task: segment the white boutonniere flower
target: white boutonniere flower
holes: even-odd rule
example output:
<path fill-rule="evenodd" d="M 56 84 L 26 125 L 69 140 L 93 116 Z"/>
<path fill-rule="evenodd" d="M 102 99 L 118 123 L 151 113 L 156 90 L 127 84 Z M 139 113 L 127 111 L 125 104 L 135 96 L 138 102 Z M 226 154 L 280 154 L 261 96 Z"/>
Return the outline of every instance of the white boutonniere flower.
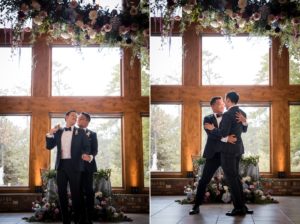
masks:
<path fill-rule="evenodd" d="M 88 132 L 85 134 L 89 137 L 91 133 L 89 132 Z"/>
<path fill-rule="evenodd" d="M 78 135 L 78 128 L 75 132 L 75 135 Z"/>

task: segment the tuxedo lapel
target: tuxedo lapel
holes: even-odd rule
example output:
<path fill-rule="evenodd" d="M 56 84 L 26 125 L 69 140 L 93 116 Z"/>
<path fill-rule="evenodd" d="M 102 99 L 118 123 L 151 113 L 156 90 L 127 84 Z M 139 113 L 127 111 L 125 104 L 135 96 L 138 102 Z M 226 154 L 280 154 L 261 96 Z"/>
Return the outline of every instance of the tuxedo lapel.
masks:
<path fill-rule="evenodd" d="M 213 113 L 212 117 L 212 121 L 215 127 L 218 128 L 218 125 L 216 117 L 215 117 Z"/>

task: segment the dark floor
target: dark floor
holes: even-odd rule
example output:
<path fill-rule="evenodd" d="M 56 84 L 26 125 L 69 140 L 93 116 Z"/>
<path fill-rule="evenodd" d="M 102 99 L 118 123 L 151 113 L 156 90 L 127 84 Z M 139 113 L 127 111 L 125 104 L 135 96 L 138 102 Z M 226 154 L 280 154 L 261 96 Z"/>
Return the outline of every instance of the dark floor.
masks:
<path fill-rule="evenodd" d="M 0 224 L 22 224 L 27 223 L 27 224 L 29 223 L 21 219 L 24 217 L 29 217 L 33 214 L 31 213 L 0 213 Z M 119 222 L 119 224 L 149 224 L 149 215 L 147 214 L 125 214 L 129 217 L 133 219 L 133 222 Z M 33 222 L 33 224 L 40 224 L 40 222 Z M 54 223 L 46 223 L 49 224 L 59 224 L 56 222 Z M 99 222 L 94 222 L 94 224 L 99 224 Z"/>
<path fill-rule="evenodd" d="M 231 204 L 205 204 L 200 207 L 200 214 L 191 216 L 188 213 L 192 206 L 193 205 L 181 205 L 174 201 L 177 199 L 183 199 L 183 196 L 151 196 L 151 224 L 217 224 L 229 224 L 233 223 L 254 224 L 300 224 L 300 197 L 275 197 L 279 202 L 279 204 L 267 204 L 263 205 L 251 204 L 246 206 L 255 211 L 253 215 L 247 215 L 243 217 L 229 217 L 224 214 L 233 208 Z"/>

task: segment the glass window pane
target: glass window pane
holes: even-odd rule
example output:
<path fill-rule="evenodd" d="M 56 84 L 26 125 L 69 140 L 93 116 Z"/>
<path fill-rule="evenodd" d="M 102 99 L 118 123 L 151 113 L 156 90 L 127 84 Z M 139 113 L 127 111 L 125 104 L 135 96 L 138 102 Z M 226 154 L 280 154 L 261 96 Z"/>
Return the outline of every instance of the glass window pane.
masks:
<path fill-rule="evenodd" d="M 32 51 L 31 47 L 21 47 L 20 49 L 16 50 L 14 56 L 12 53 L 10 47 L 1 47 L 0 50 L 1 72 L 0 73 L 0 96 L 31 96 L 31 77 L 32 55 Z"/>
<path fill-rule="evenodd" d="M 112 169 L 111 178 L 111 183 L 113 187 L 122 187 L 122 152 L 121 129 L 121 118 L 109 118 L 96 116 L 92 116 L 91 121 L 88 127 L 91 130 L 97 133 L 98 143 L 98 154 L 96 157 L 97 169 Z M 58 124 L 64 127 L 65 123 L 64 118 L 51 118 L 51 128 Z M 56 154 L 56 149 L 53 149 L 51 153 L 51 168 L 53 169 L 55 164 Z"/>
<path fill-rule="evenodd" d="M 151 167 L 151 171 L 174 172 L 181 172 L 181 105 L 159 105 L 151 105 Z"/>
<path fill-rule="evenodd" d="M 293 55 L 290 55 L 289 58 L 289 83 L 292 84 L 300 84 L 300 62 L 299 58 L 295 58 Z"/>
<path fill-rule="evenodd" d="M 269 122 L 270 112 L 269 107 L 261 106 L 263 107 L 257 107 L 245 105 L 240 108 L 247 114 L 247 119 L 248 127 L 247 132 L 242 134 L 242 137 L 245 150 L 245 156 L 254 156 L 259 155 L 259 168 L 260 172 L 270 172 L 270 120 Z M 210 107 L 202 107 L 202 122 L 206 115 L 213 113 Z M 207 137 L 205 132 L 202 126 L 202 149 L 204 149 Z"/>
<path fill-rule="evenodd" d="M 52 95 L 55 96 L 120 96 L 120 85 L 121 81 L 120 62 L 120 48 L 81 48 L 81 52 L 79 52 L 74 48 L 54 47 L 52 51 Z"/>
<path fill-rule="evenodd" d="M 143 142 L 143 154 L 144 172 L 144 187 L 149 187 L 150 184 L 149 183 L 150 176 L 149 167 L 149 138 L 150 140 L 149 131 L 149 117 L 142 117 L 142 124 Z"/>
<path fill-rule="evenodd" d="M 150 84 L 149 79 L 150 81 L 149 61 L 149 56 L 145 55 L 148 53 L 144 52 L 142 55 L 141 60 L 141 89 L 142 87 L 141 92 L 142 96 L 149 96 L 150 90 Z M 147 51 L 146 49 L 143 51 Z"/>
<path fill-rule="evenodd" d="M 269 39 L 265 37 L 253 37 L 250 39 L 247 37 L 230 37 L 230 44 L 228 39 L 224 37 L 202 37 L 202 46 L 203 50 L 202 55 L 202 81 L 203 85 L 254 85 L 252 84 L 261 85 L 269 85 L 269 47 L 270 49 Z"/>
<path fill-rule="evenodd" d="M 182 37 L 174 37 L 167 38 L 167 43 L 162 44 L 162 40 L 161 37 L 152 36 L 150 39 L 150 65 L 151 85 L 182 85 L 182 54 L 183 50 L 182 43 Z"/>
<path fill-rule="evenodd" d="M 0 186 L 29 186 L 29 164 L 30 142 L 30 116 L 0 116 Z"/>
<path fill-rule="evenodd" d="M 300 130 L 300 106 L 298 105 L 293 105 L 295 106 L 290 106 L 290 150 L 291 168 L 291 172 L 300 172 L 300 134 L 299 136 Z"/>

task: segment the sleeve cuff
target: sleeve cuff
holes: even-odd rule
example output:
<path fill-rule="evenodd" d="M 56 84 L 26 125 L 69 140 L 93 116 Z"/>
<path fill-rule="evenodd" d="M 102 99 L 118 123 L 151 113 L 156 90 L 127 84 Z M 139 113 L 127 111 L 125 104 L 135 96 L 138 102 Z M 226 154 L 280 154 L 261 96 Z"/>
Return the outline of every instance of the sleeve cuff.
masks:
<path fill-rule="evenodd" d="M 242 122 L 243 127 L 244 126 L 248 126 L 248 123 L 246 122 Z"/>
<path fill-rule="evenodd" d="M 90 164 L 93 160 L 94 156 L 92 155 L 90 155 L 91 159 L 90 158 L 89 162 Z"/>
<path fill-rule="evenodd" d="M 226 137 L 221 138 L 221 141 L 227 143 L 228 139 L 228 136 Z"/>
<path fill-rule="evenodd" d="M 48 138 L 54 138 L 54 135 L 49 133 L 47 133 L 46 136 Z"/>

